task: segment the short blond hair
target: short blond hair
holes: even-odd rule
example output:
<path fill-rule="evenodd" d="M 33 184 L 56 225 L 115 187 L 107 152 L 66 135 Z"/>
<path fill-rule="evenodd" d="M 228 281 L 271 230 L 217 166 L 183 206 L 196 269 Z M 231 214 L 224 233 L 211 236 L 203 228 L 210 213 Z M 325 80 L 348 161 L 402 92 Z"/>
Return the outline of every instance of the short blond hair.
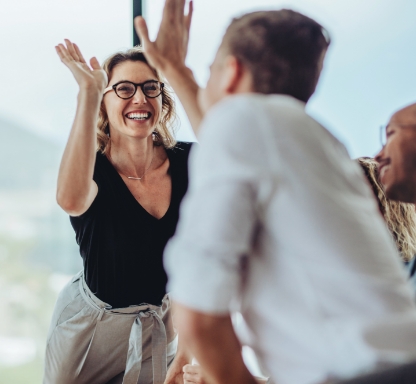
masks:
<path fill-rule="evenodd" d="M 392 234 L 403 260 L 407 262 L 411 260 L 415 256 L 416 250 L 416 205 L 409 203 L 405 203 L 391 200 L 387 198 L 383 187 L 379 180 L 378 163 L 372 158 L 366 157 L 362 157 L 357 159 L 363 170 L 369 182 L 378 201 L 380 211 L 384 218 L 389 229 Z"/>
<path fill-rule="evenodd" d="M 173 96 L 173 91 L 165 84 L 161 94 L 162 100 L 162 115 L 158 125 L 153 134 L 155 145 L 162 145 L 166 148 L 171 148 L 175 146 L 177 142 L 174 136 L 175 126 L 177 119 L 175 102 Z M 113 54 L 104 61 L 102 67 L 110 79 L 113 69 L 118 65 L 127 61 L 138 61 L 147 64 L 155 75 L 158 81 L 163 80 L 160 74 L 153 68 L 149 65 L 145 57 L 141 46 L 137 46 L 126 51 L 117 52 Z M 108 152 L 111 144 L 109 133 L 109 124 L 108 117 L 103 101 L 100 107 L 97 129 L 97 142 L 98 150 L 104 153 Z"/>

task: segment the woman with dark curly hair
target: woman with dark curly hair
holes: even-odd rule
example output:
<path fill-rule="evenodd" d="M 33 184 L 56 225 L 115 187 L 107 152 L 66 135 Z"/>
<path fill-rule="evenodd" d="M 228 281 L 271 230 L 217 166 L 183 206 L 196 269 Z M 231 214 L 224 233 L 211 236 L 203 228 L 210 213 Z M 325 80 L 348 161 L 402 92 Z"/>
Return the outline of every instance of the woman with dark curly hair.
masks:
<path fill-rule="evenodd" d="M 187 161 L 191 143 L 175 142 L 172 130 L 175 113 L 173 98 L 160 76 L 147 62 L 140 47 L 109 56 L 102 68 L 94 57 L 88 66 L 76 44 L 67 40 L 55 48 L 62 61 L 71 71 L 79 86 L 77 112 L 60 167 L 57 191 L 57 202 L 69 215 L 84 264 L 83 271 L 76 275 L 61 293 L 55 308 L 48 338 L 44 383 L 100 383 L 151 384 L 174 383 L 182 379 L 182 367 L 190 361 L 178 346 L 177 337 L 172 321 L 169 296 L 165 290 L 167 279 L 162 260 L 164 246 L 174 233 L 178 219 L 180 203 L 187 189 L 188 182 Z"/>

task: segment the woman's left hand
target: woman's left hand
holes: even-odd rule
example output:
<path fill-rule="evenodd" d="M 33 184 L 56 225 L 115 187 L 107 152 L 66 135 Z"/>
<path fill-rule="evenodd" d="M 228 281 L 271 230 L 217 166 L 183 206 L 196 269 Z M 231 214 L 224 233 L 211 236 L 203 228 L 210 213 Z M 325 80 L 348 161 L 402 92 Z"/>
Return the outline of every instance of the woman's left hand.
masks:
<path fill-rule="evenodd" d="M 201 367 L 198 365 L 192 365 L 188 364 L 183 367 L 183 374 L 184 384 L 205 384 L 205 382 L 203 379 Z"/>

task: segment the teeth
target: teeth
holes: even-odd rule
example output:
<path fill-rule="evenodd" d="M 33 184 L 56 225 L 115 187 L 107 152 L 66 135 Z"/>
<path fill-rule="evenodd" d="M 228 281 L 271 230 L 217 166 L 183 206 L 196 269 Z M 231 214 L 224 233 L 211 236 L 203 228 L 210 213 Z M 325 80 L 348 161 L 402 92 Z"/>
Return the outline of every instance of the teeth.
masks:
<path fill-rule="evenodd" d="M 127 115 L 127 118 L 135 120 L 143 120 L 147 119 L 150 115 L 147 111 L 146 113 L 131 113 Z"/>

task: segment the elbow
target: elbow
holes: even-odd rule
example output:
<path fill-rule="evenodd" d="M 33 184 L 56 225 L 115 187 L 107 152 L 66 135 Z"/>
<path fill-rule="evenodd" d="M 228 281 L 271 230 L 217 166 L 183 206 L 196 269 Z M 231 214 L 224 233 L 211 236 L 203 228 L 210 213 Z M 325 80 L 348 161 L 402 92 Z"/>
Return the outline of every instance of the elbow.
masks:
<path fill-rule="evenodd" d="M 86 211 L 85 204 L 77 198 L 69 196 L 65 193 L 62 193 L 62 191 L 58 190 L 56 196 L 56 200 L 58 204 L 65 212 L 71 216 L 79 216 L 82 214 Z"/>

